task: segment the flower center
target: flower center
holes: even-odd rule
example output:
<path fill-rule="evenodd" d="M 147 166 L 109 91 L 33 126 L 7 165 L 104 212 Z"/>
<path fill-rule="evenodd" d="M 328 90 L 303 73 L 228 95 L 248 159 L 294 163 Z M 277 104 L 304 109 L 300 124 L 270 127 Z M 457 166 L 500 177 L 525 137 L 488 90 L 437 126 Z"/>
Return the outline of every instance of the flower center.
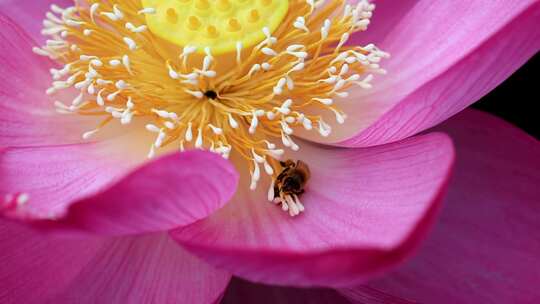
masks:
<path fill-rule="evenodd" d="M 204 93 L 204 94 L 207 98 L 215 100 L 218 97 L 216 92 L 212 90 L 209 90 Z"/>
<path fill-rule="evenodd" d="M 56 101 L 59 112 L 102 118 L 96 128 L 83 134 L 83 138 L 89 138 L 115 121 L 127 126 L 134 120 L 143 121 L 148 132 L 155 133 L 155 140 L 149 143 L 151 157 L 162 147 L 174 145 L 182 151 L 186 149 L 206 149 L 228 158 L 232 154 L 243 162 L 251 177 L 250 189 L 255 189 L 260 180 L 267 179 L 268 200 L 277 202 L 293 216 L 304 210 L 298 198 L 303 193 L 309 170 L 305 162 L 283 161 L 287 149 L 297 152 L 300 148 L 293 136 L 300 128 L 327 136 L 333 131 L 326 114 L 333 115 L 337 123 L 344 124 L 346 115 L 338 106 L 348 95 L 350 88 L 369 89 L 374 73 L 384 73 L 378 63 L 387 55 L 372 44 L 364 46 L 350 46 L 346 44 L 352 34 L 366 29 L 375 6 L 365 0 L 351 6 L 342 0 L 328 2 L 309 0 L 166 0 L 135 0 L 113 1 L 87 0 L 85 4 L 64 8 L 53 5 L 45 21 L 43 33 L 49 37 L 45 46 L 33 49 L 36 53 L 57 60 L 64 67 L 50 70 L 54 81 L 46 93 L 52 95 L 67 89 L 78 92 L 68 104 Z"/>
<path fill-rule="evenodd" d="M 142 6 L 156 8 L 156 14 L 146 15 L 146 23 L 151 31 L 156 35 L 179 46 L 191 45 L 201 51 L 206 47 L 211 47 L 213 55 L 217 55 L 228 52 L 235 51 L 237 43 L 241 43 L 244 47 L 251 47 L 265 38 L 262 28 L 267 27 L 271 33 L 276 30 L 286 16 L 290 2 L 286 0 L 187 0 L 142 0 Z"/>

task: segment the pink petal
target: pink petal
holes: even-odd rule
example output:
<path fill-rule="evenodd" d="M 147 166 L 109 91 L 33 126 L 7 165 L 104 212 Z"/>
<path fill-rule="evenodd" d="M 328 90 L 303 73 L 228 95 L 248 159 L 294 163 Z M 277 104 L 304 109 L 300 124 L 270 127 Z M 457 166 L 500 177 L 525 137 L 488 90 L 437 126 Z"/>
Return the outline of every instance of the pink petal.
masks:
<path fill-rule="evenodd" d="M 540 49 L 540 29 L 537 25 L 540 18 L 540 3 L 535 0 L 498 0 L 494 1 L 472 0 L 447 1 L 441 0 L 397 1 L 381 0 L 374 15 L 373 26 L 366 32 L 356 36 L 360 43 L 374 42 L 383 49 L 391 53 L 393 57 L 382 63 L 388 74 L 377 77 L 372 90 L 355 90 L 343 105 L 349 118 L 345 126 L 336 126 L 334 137 L 327 139 L 341 146 L 370 146 L 394 141 L 410 136 L 435 125 L 460 111 L 483 96 L 503 81 Z"/>
<path fill-rule="evenodd" d="M 105 154 L 108 150 L 99 148 L 99 144 L 90 144 L 54 147 L 28 148 L 13 148 L 5 150 L 0 155 L 0 195 L 5 199 L 3 203 L 3 214 L 15 218 L 25 220 L 39 228 L 76 230 L 109 235 L 116 235 L 167 230 L 182 225 L 191 223 L 208 215 L 225 204 L 234 193 L 237 181 L 237 175 L 231 164 L 216 154 L 200 151 L 175 154 L 164 157 L 139 168 L 126 175 L 129 168 L 119 154 Z M 21 196 L 28 199 L 21 202 Z"/>
<path fill-rule="evenodd" d="M 469 110 L 457 116 L 439 128 L 451 134 L 455 141 L 457 150 L 457 167 L 441 217 L 433 233 L 424 244 L 418 255 L 396 272 L 388 276 L 370 283 L 370 287 L 395 296 L 422 303 L 536 303 L 540 300 L 538 285 L 540 281 L 540 191 L 537 187 L 540 183 L 540 145 L 538 141 L 511 125 L 485 113 Z M 359 290 L 349 290 L 345 292 L 353 299 L 364 294 L 362 286 Z M 361 301 L 358 303 L 395 303 L 390 301 Z"/>
<path fill-rule="evenodd" d="M 80 270 L 78 275 L 64 291 L 51 300 L 51 303 L 197 303 L 207 304 L 216 303 L 223 293 L 229 281 L 231 276 L 225 272 L 217 270 L 188 253 L 180 247 L 165 234 L 150 235 L 133 237 L 124 237 L 108 241 L 105 248 L 96 254 L 92 260 Z"/>
<path fill-rule="evenodd" d="M 74 6 L 74 0 L 38 0 L 40 1 L 32 0 L 0 0 L 0 13 L 8 16 L 18 24 L 23 25 L 26 32 L 30 34 L 35 41 L 44 41 L 45 39 L 40 33 L 43 27 L 42 23 L 46 13 L 48 11 L 51 4 L 55 4 L 63 7 Z"/>
<path fill-rule="evenodd" d="M 84 132 L 93 129 L 97 124 L 94 118 L 84 118 L 79 115 L 61 115 L 55 112 L 54 98 L 61 97 L 60 100 L 69 100 L 70 93 L 64 93 L 65 96 L 46 96 L 45 91 L 49 86 L 52 79 L 48 71 L 52 65 L 48 60 L 33 53 L 32 49 L 35 45 L 31 38 L 12 20 L 5 16 L 0 9 L 0 146 L 20 146 L 73 143 L 82 141 L 81 136 Z"/>
<path fill-rule="evenodd" d="M 212 268 L 186 252 L 163 234 L 138 237 L 125 237 L 113 239 L 96 238 L 74 239 L 61 239 L 45 238 L 39 233 L 17 224 L 0 219 L 0 257 L 2 261 L 0 297 L 0 302 L 5 304 L 18 303 L 130 303 L 213 303 L 223 292 L 229 280 L 230 275 Z"/>
<path fill-rule="evenodd" d="M 47 239 L 41 234 L 19 224 L 0 218 L 0 257 L 1 263 L 0 280 L 2 287 L 0 291 L 0 303 L 10 304 L 15 303 L 43 303 L 45 299 L 66 289 L 69 284 L 78 274 L 81 268 L 88 264 L 102 248 L 105 242 L 101 239 L 67 240 Z"/>
<path fill-rule="evenodd" d="M 301 288 L 284 287 L 256 284 L 245 281 L 235 278 L 233 278 L 226 291 L 221 304 L 245 304 L 249 303 L 266 304 L 296 303 L 309 304 L 350 304 L 348 300 L 335 291 L 330 289 L 314 288 L 305 289 Z"/>
<path fill-rule="evenodd" d="M 362 149 L 326 149 L 305 144 L 299 156 L 310 165 L 312 176 L 307 191 L 302 197 L 307 212 L 296 218 L 291 218 L 277 207 L 266 201 L 266 188 L 252 193 L 245 187 L 240 187 L 235 199 L 224 208 L 206 219 L 189 226 L 175 230 L 172 234 L 178 242 L 210 263 L 253 281 L 281 284 L 307 286 L 318 285 L 341 286 L 361 281 L 401 261 L 421 238 L 436 212 L 452 167 L 453 151 L 451 143 L 445 135 L 432 134 L 384 146 Z M 240 184 L 250 184 L 245 180 Z"/>
<path fill-rule="evenodd" d="M 418 302 L 404 298 L 399 297 L 371 287 L 367 285 L 364 285 L 353 288 L 347 289 L 341 289 L 340 292 L 351 301 L 348 303 L 359 304 L 418 304 Z M 436 303 L 441 303 L 441 299 L 438 299 Z"/>

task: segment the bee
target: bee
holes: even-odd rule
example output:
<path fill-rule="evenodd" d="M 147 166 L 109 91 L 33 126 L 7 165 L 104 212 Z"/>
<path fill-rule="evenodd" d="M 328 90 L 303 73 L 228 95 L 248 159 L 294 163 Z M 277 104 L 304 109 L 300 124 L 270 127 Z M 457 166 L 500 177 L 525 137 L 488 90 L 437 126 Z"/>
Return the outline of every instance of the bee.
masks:
<path fill-rule="evenodd" d="M 280 165 L 281 165 L 283 169 L 276 179 L 274 185 L 274 197 L 279 198 L 283 198 L 287 196 L 298 196 L 304 193 L 304 188 L 308 181 L 310 177 L 310 170 L 306 163 L 299 161 L 288 160 L 286 161 L 280 161 Z"/>

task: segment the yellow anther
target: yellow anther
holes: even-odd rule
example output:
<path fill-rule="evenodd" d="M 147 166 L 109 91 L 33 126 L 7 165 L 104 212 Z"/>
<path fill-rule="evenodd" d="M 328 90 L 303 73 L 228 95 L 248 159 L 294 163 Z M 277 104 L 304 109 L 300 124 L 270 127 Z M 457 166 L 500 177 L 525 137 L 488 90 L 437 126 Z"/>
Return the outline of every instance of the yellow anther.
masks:
<path fill-rule="evenodd" d="M 260 17 L 259 11 L 255 9 L 254 9 L 250 11 L 248 20 L 253 23 L 259 21 Z"/>
<path fill-rule="evenodd" d="M 156 9 L 156 14 L 145 14 L 146 22 L 150 31 L 154 34 L 170 42 L 182 47 L 189 45 L 197 48 L 197 52 L 202 53 L 209 46 L 212 50 L 212 54 L 235 53 L 239 42 L 245 49 L 257 44 L 266 38 L 265 34 L 262 29 L 266 26 L 272 34 L 281 24 L 287 15 L 289 8 L 289 0 L 141 0 L 142 6 Z"/>
<path fill-rule="evenodd" d="M 200 28 L 201 24 L 200 20 L 195 16 L 189 16 L 188 19 L 188 28 L 192 30 L 196 30 Z"/>
<path fill-rule="evenodd" d="M 166 14 L 167 14 L 167 18 L 168 22 L 175 24 L 176 24 L 178 20 L 178 16 L 175 9 L 173 8 L 168 8 Z"/>
<path fill-rule="evenodd" d="M 233 18 L 230 18 L 228 24 L 228 30 L 232 32 L 236 32 L 241 30 L 241 26 L 237 19 Z"/>
<path fill-rule="evenodd" d="M 208 37 L 214 39 L 218 37 L 219 35 L 219 34 L 216 27 L 212 25 L 209 25 L 207 28 L 207 33 Z"/>

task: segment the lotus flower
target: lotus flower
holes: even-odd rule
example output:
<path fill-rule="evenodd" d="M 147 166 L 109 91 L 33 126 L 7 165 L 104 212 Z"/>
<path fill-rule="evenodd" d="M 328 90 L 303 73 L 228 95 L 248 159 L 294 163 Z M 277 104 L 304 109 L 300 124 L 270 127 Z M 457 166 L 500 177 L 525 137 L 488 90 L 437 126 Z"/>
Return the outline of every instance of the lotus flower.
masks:
<path fill-rule="evenodd" d="M 15 1 L 0 1 L 0 191 L 2 216 L 0 227 L 0 303 L 217 303 L 288 302 L 435 303 L 535 303 L 540 299 L 538 257 L 540 252 L 538 211 L 539 142 L 489 114 L 466 110 L 438 126 L 490 91 L 540 49 L 540 2 L 534 0 L 498 1 L 378 0 L 376 12 L 367 0 L 342 8 L 341 1 L 264 1 L 247 4 L 249 10 L 234 11 L 237 18 L 207 17 L 213 4 L 203 0 L 174 4 L 163 1 L 79 1 Z M 218 1 L 221 10 L 230 9 L 231 1 Z M 313 289 L 274 287 L 269 285 L 308 287 Z M 182 5 L 196 5 L 192 10 L 177 9 Z M 235 279 L 226 293 L 232 275 L 248 281 Z M 438 218 L 439 208 L 445 196 L 445 206 Z M 299 173 L 299 160 L 308 167 Z"/>

